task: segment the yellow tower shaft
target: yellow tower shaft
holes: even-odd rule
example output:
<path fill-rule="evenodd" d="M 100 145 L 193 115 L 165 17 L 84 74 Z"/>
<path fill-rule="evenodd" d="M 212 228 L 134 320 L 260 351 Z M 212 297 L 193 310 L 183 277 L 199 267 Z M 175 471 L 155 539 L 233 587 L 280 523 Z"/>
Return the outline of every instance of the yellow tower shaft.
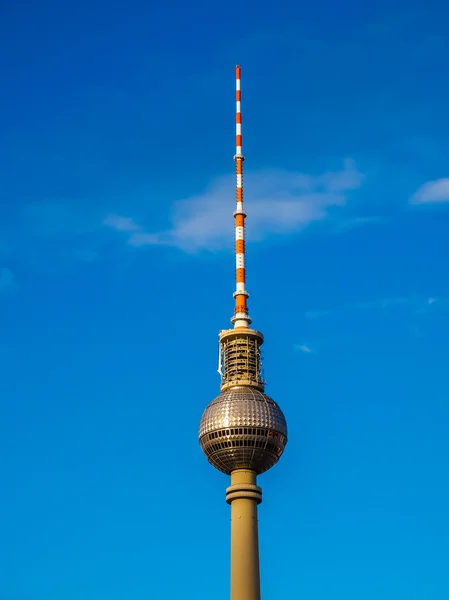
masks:
<path fill-rule="evenodd" d="M 231 472 L 231 486 L 226 489 L 226 500 L 231 506 L 231 592 L 230 596 L 231 600 L 260 600 L 260 579 L 257 506 L 262 500 L 262 489 L 256 485 L 256 472 L 249 470 L 240 469 Z"/>

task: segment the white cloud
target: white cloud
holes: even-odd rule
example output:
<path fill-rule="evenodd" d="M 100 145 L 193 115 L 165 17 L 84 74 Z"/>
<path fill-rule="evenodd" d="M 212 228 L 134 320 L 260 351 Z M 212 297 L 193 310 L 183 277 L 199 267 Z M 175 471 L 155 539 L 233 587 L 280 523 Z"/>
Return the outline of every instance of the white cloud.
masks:
<path fill-rule="evenodd" d="M 233 232 L 232 213 L 235 207 L 235 180 L 232 172 L 228 175 L 215 178 L 203 192 L 174 202 L 167 214 L 141 213 L 147 205 L 148 191 L 144 193 L 145 201 L 141 199 L 142 194 L 126 199 L 127 212 L 121 211 L 125 199 L 106 196 L 94 200 L 90 198 L 51 198 L 18 206 L 17 213 L 7 229 L 0 229 L 0 255 L 6 260 L 11 254 L 40 270 L 49 271 L 65 269 L 78 262 L 92 262 L 110 249 L 110 237 L 107 228 L 119 233 L 129 245 L 136 247 L 160 245 L 176 247 L 188 252 L 232 248 Z M 266 239 L 270 235 L 294 233 L 313 222 L 324 220 L 335 210 L 339 211 L 338 219 L 332 219 L 333 226 L 346 219 L 341 208 L 346 204 L 348 194 L 362 185 L 363 177 L 351 160 L 345 160 L 341 169 L 314 176 L 292 171 L 269 170 L 245 174 L 245 202 L 249 214 L 247 236 L 250 241 Z M 154 223 L 155 218 L 167 217 L 168 225 L 165 229 Z M 158 205 L 163 212 L 168 204 Z"/>
<path fill-rule="evenodd" d="M 248 220 L 248 237 L 252 239 L 263 239 L 272 234 L 286 234 L 295 232 L 313 222 L 325 219 L 332 207 L 340 207 L 345 205 L 347 192 L 359 188 L 364 178 L 351 160 L 346 160 L 342 170 L 314 177 L 302 173 L 283 171 L 267 171 L 260 173 L 249 173 L 245 178 L 245 194 L 246 206 L 250 216 Z M 160 244 L 178 247 L 186 251 L 194 251 L 204 249 L 213 250 L 228 247 L 232 238 L 232 213 L 234 209 L 235 187 L 233 176 L 224 176 L 218 178 L 202 193 L 177 202 L 173 205 L 170 228 L 161 232 L 151 232 L 136 224 L 132 219 L 118 215 L 108 215 L 104 222 L 116 230 L 130 233 L 127 243 L 136 246 Z"/>
<path fill-rule="evenodd" d="M 423 185 L 414 193 L 410 199 L 410 203 L 415 205 L 420 204 L 425 204 L 443 202 L 449 202 L 449 177 L 428 182 Z"/>
<path fill-rule="evenodd" d="M 0 293 L 6 293 L 12 291 L 15 287 L 16 283 L 15 282 L 14 276 L 10 269 L 4 267 L 0 269 Z"/>
<path fill-rule="evenodd" d="M 131 232 L 141 231 L 141 226 L 135 223 L 133 219 L 129 217 L 126 217 L 114 214 L 109 214 L 104 220 L 104 224 L 110 226 L 118 231 Z"/>
<path fill-rule="evenodd" d="M 443 297 L 429 297 L 425 298 L 409 297 L 393 297 L 389 298 L 379 298 L 371 300 L 348 303 L 339 307 L 331 309 L 325 309 L 309 310 L 304 313 L 304 317 L 308 319 L 318 319 L 328 317 L 344 311 L 348 312 L 361 311 L 391 311 L 400 307 L 404 310 L 415 312 L 422 314 L 426 313 L 434 309 L 447 307 L 449 304 L 449 298 Z"/>
<path fill-rule="evenodd" d="M 398 306 L 406 304 L 410 302 L 410 298 L 393 297 L 391 298 L 379 298 L 372 300 L 367 301 L 363 301 L 351 303 L 344 307 L 348 310 L 376 310 L 378 309 L 383 310 Z"/>
<path fill-rule="evenodd" d="M 295 346 L 295 350 L 308 354 L 313 353 L 315 352 L 307 345 L 303 344 L 298 344 L 296 345 Z"/>
<path fill-rule="evenodd" d="M 129 237 L 128 242 L 131 246 L 139 247 L 149 245 L 171 245 L 168 237 L 167 237 L 162 234 L 153 234 L 140 231 L 141 232 L 135 232 Z"/>
<path fill-rule="evenodd" d="M 360 227 L 365 225 L 369 225 L 378 224 L 384 221 L 384 218 L 377 216 L 370 216 L 366 217 L 359 217 L 345 218 L 339 219 L 337 226 L 337 231 L 345 232 L 355 228 L 356 227 Z"/>

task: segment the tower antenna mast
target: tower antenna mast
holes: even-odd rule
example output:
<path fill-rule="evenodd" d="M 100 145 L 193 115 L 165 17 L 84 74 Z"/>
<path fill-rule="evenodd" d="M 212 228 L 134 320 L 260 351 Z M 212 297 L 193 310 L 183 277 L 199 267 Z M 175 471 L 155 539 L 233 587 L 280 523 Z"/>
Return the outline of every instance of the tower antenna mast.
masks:
<path fill-rule="evenodd" d="M 241 101 L 241 68 L 238 64 L 236 67 L 236 152 L 234 156 L 236 175 L 236 209 L 234 213 L 235 221 L 235 242 L 236 264 L 236 291 L 234 292 L 235 302 L 235 309 L 232 321 L 235 328 L 247 328 L 251 322 L 248 312 L 247 301 L 249 295 L 246 289 L 245 246 L 245 222 L 246 214 L 243 208 L 243 163 L 245 158 L 242 152 L 242 124 Z"/>

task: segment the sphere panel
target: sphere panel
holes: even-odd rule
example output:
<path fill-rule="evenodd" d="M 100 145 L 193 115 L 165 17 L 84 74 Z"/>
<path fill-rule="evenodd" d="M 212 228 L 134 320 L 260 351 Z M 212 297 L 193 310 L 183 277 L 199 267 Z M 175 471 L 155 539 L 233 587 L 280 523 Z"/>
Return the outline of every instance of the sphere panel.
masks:
<path fill-rule="evenodd" d="M 226 473 L 239 468 L 249 468 L 260 474 L 272 467 L 279 460 L 287 442 L 287 427 L 285 418 L 279 406 L 268 396 L 256 388 L 248 386 L 238 386 L 225 391 L 212 401 L 204 412 L 201 420 L 199 436 L 201 446 L 209 461 L 218 469 Z"/>

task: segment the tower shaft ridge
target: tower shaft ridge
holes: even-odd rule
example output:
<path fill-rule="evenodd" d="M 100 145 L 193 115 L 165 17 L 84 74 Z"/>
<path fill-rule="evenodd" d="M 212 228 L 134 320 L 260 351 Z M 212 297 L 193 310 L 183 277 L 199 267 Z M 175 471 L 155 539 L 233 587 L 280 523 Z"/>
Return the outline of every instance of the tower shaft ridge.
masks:
<path fill-rule="evenodd" d="M 241 94 L 241 68 L 236 66 L 236 152 L 234 158 L 236 169 L 235 249 L 236 259 L 236 283 L 234 316 L 230 319 L 234 327 L 219 332 L 219 360 L 218 371 L 221 377 L 221 392 L 205 409 L 200 422 L 199 439 L 201 447 L 209 462 L 217 469 L 231 476 L 231 484 L 226 491 L 226 502 L 231 505 L 231 600 L 260 600 L 259 548 L 257 507 L 262 501 L 262 490 L 257 484 L 257 476 L 276 464 L 284 451 L 287 441 L 287 422 L 278 404 L 264 392 L 265 383 L 263 376 L 261 350 L 264 339 L 262 333 L 249 327 L 251 323 L 247 303 L 245 255 L 245 224 L 246 214 L 243 208 L 243 172 Z"/>

